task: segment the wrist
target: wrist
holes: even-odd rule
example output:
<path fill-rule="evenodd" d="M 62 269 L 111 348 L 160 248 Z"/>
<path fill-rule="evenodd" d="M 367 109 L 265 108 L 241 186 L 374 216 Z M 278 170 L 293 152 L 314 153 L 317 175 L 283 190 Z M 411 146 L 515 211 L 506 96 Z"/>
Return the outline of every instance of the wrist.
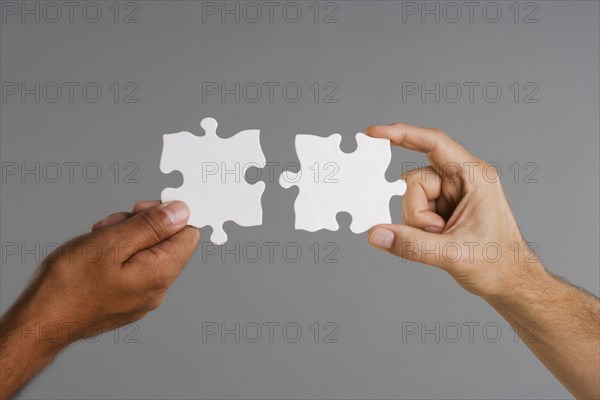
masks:
<path fill-rule="evenodd" d="M 490 295 L 482 296 L 485 301 L 496 308 L 513 307 L 522 304 L 535 304 L 539 299 L 544 297 L 544 294 L 555 279 L 552 276 L 539 261 L 531 263 L 522 262 L 509 267 L 504 276 L 502 285 L 500 290 Z"/>
<path fill-rule="evenodd" d="M 73 335 L 65 331 L 65 326 L 63 322 L 58 319 L 56 314 L 51 312 L 49 307 L 42 306 L 44 303 L 49 306 L 48 302 L 40 301 L 31 290 L 27 290 L 2 317 L 0 321 L 1 327 L 1 337 L 2 343 L 10 343 L 10 345 L 18 347 L 22 345 L 28 349 L 28 352 L 34 352 L 41 356 L 45 355 L 52 356 L 58 353 L 72 341 L 68 337 Z"/>

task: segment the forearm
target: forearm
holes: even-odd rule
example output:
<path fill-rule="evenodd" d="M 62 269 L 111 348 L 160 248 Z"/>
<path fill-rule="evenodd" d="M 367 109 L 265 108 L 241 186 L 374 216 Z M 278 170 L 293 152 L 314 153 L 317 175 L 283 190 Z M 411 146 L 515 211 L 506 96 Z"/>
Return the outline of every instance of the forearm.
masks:
<path fill-rule="evenodd" d="M 523 274 L 516 274 L 504 295 L 486 299 L 511 325 L 534 354 L 576 398 L 600 398 L 600 301 L 594 296 L 547 272 L 540 263 L 526 267 Z"/>
<path fill-rule="evenodd" d="M 73 239 L 47 257 L 40 266 L 30 284 L 13 306 L 0 319 L 1 330 L 0 343 L 0 399 L 12 396 L 56 357 L 61 350 L 74 341 L 91 337 L 138 320 L 159 306 L 165 297 L 166 290 L 170 287 L 194 252 L 201 238 L 198 229 L 186 225 L 190 212 L 184 202 L 176 201 L 163 204 L 159 201 L 135 203 L 132 212 L 114 213 L 93 226 L 91 232 Z M 93 261 L 86 257 L 89 246 L 98 250 Z M 129 251 L 115 251 L 115 248 L 130 250 L 133 243 L 138 251 L 134 255 Z"/>
<path fill-rule="evenodd" d="M 43 334 L 52 326 L 30 311 L 27 306 L 17 302 L 0 320 L 1 335 L 0 340 L 0 400 L 8 399 L 12 396 L 47 365 L 51 362 L 64 346 L 62 341 L 53 340 L 51 334 Z"/>

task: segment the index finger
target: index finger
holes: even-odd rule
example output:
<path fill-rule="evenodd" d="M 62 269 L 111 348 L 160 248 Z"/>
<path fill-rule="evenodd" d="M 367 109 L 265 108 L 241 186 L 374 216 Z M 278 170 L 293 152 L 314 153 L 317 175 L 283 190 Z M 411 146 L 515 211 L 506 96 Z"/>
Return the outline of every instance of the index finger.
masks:
<path fill-rule="evenodd" d="M 439 168 L 443 168 L 451 163 L 461 163 L 475 160 L 475 157 L 445 133 L 437 129 L 413 126 L 402 123 L 396 123 L 388 125 L 371 126 L 366 129 L 365 133 L 372 137 L 390 139 L 392 144 L 411 150 L 415 150 L 424 153 L 434 168 L 439 172 Z"/>

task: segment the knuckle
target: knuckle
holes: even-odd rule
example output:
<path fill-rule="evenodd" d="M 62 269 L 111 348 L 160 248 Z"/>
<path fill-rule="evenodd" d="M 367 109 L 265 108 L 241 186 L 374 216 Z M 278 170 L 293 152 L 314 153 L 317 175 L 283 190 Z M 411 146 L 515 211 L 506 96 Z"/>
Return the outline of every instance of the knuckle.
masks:
<path fill-rule="evenodd" d="M 411 243 L 406 241 L 407 240 L 396 240 L 392 248 L 392 253 L 401 258 L 409 260 L 411 258 L 413 251 L 412 249 L 413 247 Z"/>
<path fill-rule="evenodd" d="M 445 132 L 437 128 L 432 128 L 432 133 L 438 138 L 442 138 L 447 136 Z"/>
<path fill-rule="evenodd" d="M 158 294 L 154 294 L 150 296 L 148 296 L 146 300 L 144 305 L 144 309 L 150 311 L 158 309 L 163 302 L 166 295 L 165 293 L 162 293 Z"/>
<path fill-rule="evenodd" d="M 412 169 L 401 174 L 401 179 L 405 180 L 407 184 L 413 182 L 419 170 L 420 169 Z"/>
<path fill-rule="evenodd" d="M 151 287 L 151 290 L 161 292 L 166 292 L 169 288 L 174 278 L 172 274 L 168 268 L 161 268 L 161 266 L 157 266 L 153 271 L 153 275 L 150 283 Z"/>
<path fill-rule="evenodd" d="M 157 280 L 155 284 L 154 290 L 161 294 L 163 294 L 167 292 L 171 286 L 171 281 L 170 277 L 166 276 L 163 276 L 166 274 L 161 274 L 162 276 L 158 279 Z"/>
<path fill-rule="evenodd" d="M 411 184 L 421 182 L 425 182 L 429 179 L 438 178 L 438 174 L 432 166 L 428 166 L 426 167 L 418 168 L 410 170 L 405 172 L 401 175 L 401 179 L 405 180 L 407 184 Z"/>
<path fill-rule="evenodd" d="M 151 284 L 146 283 L 145 287 L 142 292 L 143 294 L 140 298 L 140 304 L 139 308 L 146 311 L 150 311 L 155 309 L 159 307 L 165 299 L 167 291 L 170 285 L 164 280 L 157 279 L 153 279 Z"/>
<path fill-rule="evenodd" d="M 171 275 L 164 272 L 160 272 L 158 278 L 155 283 L 155 288 L 160 292 L 166 292 L 169 288 L 171 285 L 172 279 Z"/>
<path fill-rule="evenodd" d="M 416 236 L 409 231 L 402 234 L 394 243 L 394 252 L 403 258 L 413 260 L 417 259 L 420 253 L 421 243 Z"/>
<path fill-rule="evenodd" d="M 419 211 L 414 209 L 410 210 L 406 210 L 404 214 L 405 220 L 405 222 L 407 225 L 415 227 L 417 220 L 418 222 L 419 216 Z"/>
<path fill-rule="evenodd" d="M 498 171 L 494 165 L 490 163 L 486 162 L 482 162 L 481 175 L 486 181 L 491 182 L 499 182 L 500 176 Z"/>
<path fill-rule="evenodd" d="M 102 263 L 114 260 L 115 249 L 118 249 L 119 243 L 119 236 L 110 231 L 106 231 L 105 233 L 99 234 L 92 233 L 79 243 L 75 249 L 76 256 L 81 260 L 91 263 Z"/>
<path fill-rule="evenodd" d="M 146 213 L 140 214 L 140 217 L 145 224 L 147 232 L 157 241 L 161 240 L 162 236 L 163 226 L 163 222 L 166 217 L 162 210 L 157 210 L 152 213 Z"/>
<path fill-rule="evenodd" d="M 388 127 L 393 129 L 397 132 L 400 132 L 406 130 L 408 125 L 404 123 L 400 122 L 396 122 L 388 125 Z"/>

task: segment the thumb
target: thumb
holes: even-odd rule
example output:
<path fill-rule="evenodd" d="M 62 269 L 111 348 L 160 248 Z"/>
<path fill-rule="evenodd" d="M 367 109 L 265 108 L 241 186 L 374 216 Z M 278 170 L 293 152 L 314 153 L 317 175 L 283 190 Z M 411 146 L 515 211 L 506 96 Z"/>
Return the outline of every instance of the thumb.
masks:
<path fill-rule="evenodd" d="M 446 235 L 427 232 L 420 229 L 405 225 L 379 225 L 370 229 L 369 234 L 369 243 L 379 249 L 395 255 L 407 260 L 418 262 L 445 269 L 447 263 L 444 254 L 448 240 Z"/>
<path fill-rule="evenodd" d="M 113 225 L 104 230 L 101 234 L 106 234 L 117 238 L 120 242 L 132 244 L 139 250 L 152 246 L 162 241 L 183 229 L 185 227 L 190 215 L 190 211 L 188 207 L 184 202 L 178 201 L 172 201 L 151 208 L 137 214 L 124 221 Z"/>

